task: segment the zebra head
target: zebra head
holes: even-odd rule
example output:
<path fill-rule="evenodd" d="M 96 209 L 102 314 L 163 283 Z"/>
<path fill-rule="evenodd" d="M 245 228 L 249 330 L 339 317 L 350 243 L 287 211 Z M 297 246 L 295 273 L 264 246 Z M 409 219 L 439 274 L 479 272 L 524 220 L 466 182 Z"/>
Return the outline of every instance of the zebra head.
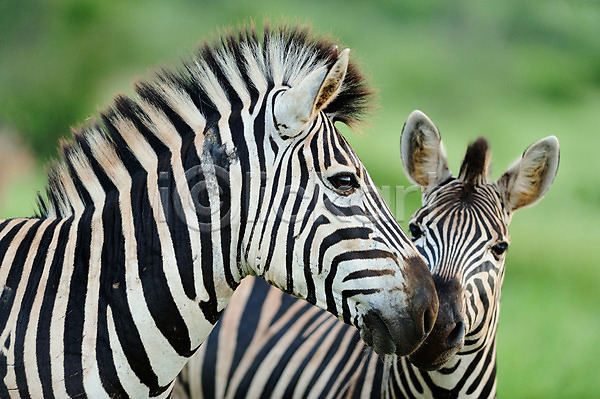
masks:
<path fill-rule="evenodd" d="M 260 151 L 266 167 L 259 171 L 262 177 L 260 199 L 249 204 L 249 219 L 245 258 L 247 273 L 262 276 L 271 284 L 324 309 L 360 329 L 362 338 L 378 352 L 405 355 L 414 351 L 432 328 L 438 306 L 433 281 L 425 263 L 419 253 L 397 223 L 356 154 L 334 125 L 335 121 L 345 121 L 343 108 L 353 106 L 348 97 L 357 83 L 356 68 L 349 63 L 349 50 L 338 52 L 336 48 L 330 48 L 325 59 L 312 64 L 296 77 L 274 82 L 272 90 L 265 96 L 264 115 L 264 139 L 256 140 L 268 143 Z M 297 51 L 289 43 L 282 47 Z"/>
<path fill-rule="evenodd" d="M 429 118 L 419 111 L 414 111 L 407 120 L 402 133 L 401 152 L 404 167 L 411 181 L 423 187 L 423 206 L 412 217 L 409 227 L 414 242 L 428 262 L 439 298 L 439 310 L 434 328 L 422 346 L 410 356 L 410 362 L 425 370 L 441 369 L 455 354 L 466 355 L 476 352 L 494 340 L 498 321 L 501 289 L 505 268 L 505 255 L 510 242 L 508 225 L 515 210 L 535 203 L 543 197 L 553 182 L 559 164 L 559 147 L 557 139 L 553 136 L 540 140 L 528 148 L 519 160 L 495 182 L 488 182 L 489 155 L 487 142 L 481 138 L 468 147 L 458 178 L 453 177 L 448 168 L 444 149 L 439 132 Z"/>

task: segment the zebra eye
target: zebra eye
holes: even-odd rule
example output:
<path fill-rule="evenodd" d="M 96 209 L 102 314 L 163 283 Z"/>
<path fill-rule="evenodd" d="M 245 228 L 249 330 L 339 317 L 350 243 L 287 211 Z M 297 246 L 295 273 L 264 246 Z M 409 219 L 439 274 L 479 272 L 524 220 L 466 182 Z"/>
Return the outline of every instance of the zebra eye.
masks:
<path fill-rule="evenodd" d="M 500 257 L 501 255 L 505 253 L 508 248 L 508 243 L 504 242 L 500 242 L 491 247 L 491 248 L 496 257 Z"/>
<path fill-rule="evenodd" d="M 328 178 L 329 183 L 333 186 L 334 189 L 342 194 L 347 195 L 354 191 L 354 190 L 360 186 L 356 178 L 353 174 L 347 172 L 343 172 L 334 175 Z"/>
<path fill-rule="evenodd" d="M 419 238 L 423 235 L 423 231 L 421 227 L 419 225 L 415 224 L 411 224 L 409 225 L 409 229 L 413 241 L 418 239 Z"/>

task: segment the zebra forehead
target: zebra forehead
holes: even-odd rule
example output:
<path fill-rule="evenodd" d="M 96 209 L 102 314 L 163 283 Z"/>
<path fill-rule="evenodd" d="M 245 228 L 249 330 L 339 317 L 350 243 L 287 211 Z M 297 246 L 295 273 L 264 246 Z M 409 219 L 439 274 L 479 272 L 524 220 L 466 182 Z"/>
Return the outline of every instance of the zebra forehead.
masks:
<path fill-rule="evenodd" d="M 468 189 L 470 194 L 465 197 L 466 184 L 460 180 L 456 179 L 432 191 L 424 201 L 424 206 L 415 213 L 414 218 L 418 223 L 435 223 L 440 220 L 447 224 L 451 222 L 456 227 L 467 229 L 475 223 L 487 226 L 490 232 L 494 232 L 500 236 L 508 236 L 506 217 L 498 192 L 493 184 L 480 184 Z"/>

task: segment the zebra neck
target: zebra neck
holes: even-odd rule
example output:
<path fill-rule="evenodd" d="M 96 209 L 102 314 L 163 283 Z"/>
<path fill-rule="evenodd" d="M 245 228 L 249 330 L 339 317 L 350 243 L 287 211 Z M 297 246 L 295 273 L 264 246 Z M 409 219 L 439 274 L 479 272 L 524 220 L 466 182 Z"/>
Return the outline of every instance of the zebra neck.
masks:
<path fill-rule="evenodd" d="M 465 355 L 455 355 L 447 366 L 437 371 L 423 371 L 412 365 L 407 358 L 400 358 L 393 364 L 390 373 L 391 378 L 386 385 L 388 393 L 402 392 L 402 397 L 447 398 L 465 397 L 476 398 L 492 398 L 496 396 L 496 344 L 494 336 L 490 344 L 473 353 Z"/>

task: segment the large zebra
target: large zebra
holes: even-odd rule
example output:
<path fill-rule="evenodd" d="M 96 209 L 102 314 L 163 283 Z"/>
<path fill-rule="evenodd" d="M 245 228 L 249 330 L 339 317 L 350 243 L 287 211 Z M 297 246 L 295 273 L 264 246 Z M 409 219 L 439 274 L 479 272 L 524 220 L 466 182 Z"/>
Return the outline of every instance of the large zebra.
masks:
<path fill-rule="evenodd" d="M 429 262 L 440 301 L 438 316 L 433 330 L 422 346 L 409 357 L 388 356 L 380 357 L 365 346 L 356 332 L 324 313 L 254 280 L 244 281 L 217 327 L 181 374 L 174 390 L 174 398 L 267 398 L 411 397 L 449 398 L 468 397 L 477 398 L 494 397 L 496 393 L 496 332 L 506 252 L 509 242 L 508 225 L 515 210 L 534 203 L 543 197 L 552 183 L 558 167 L 559 147 L 555 136 L 538 141 L 527 149 L 520 160 L 492 184 L 487 181 L 489 156 L 486 140 L 480 139 L 468 148 L 458 178 L 453 177 L 448 168 L 445 153 L 438 130 L 424 114 L 415 110 L 405 124 L 401 141 L 401 151 L 404 168 L 413 182 L 423 187 L 423 205 L 412 217 L 410 228 L 414 242 Z"/>
<path fill-rule="evenodd" d="M 354 124 L 365 110 L 370 94 L 346 50 L 339 52 L 330 40 L 315 37 L 305 28 L 282 27 L 259 33 L 249 26 L 205 45 L 177 71 L 159 71 L 154 79 L 136 84 L 137 98 L 121 97 L 95 121 L 74 131 L 75 142 L 62 144 L 62 160 L 49 168 L 49 187 L 38 217 L 0 220 L 0 397 L 168 397 L 176 375 L 208 335 L 244 275 L 259 275 L 275 286 L 324 309 L 358 328 L 364 340 L 380 353 L 410 354 L 431 330 L 438 306 L 433 282 L 423 258 L 397 224 L 353 150 L 333 125 L 337 121 Z"/>

